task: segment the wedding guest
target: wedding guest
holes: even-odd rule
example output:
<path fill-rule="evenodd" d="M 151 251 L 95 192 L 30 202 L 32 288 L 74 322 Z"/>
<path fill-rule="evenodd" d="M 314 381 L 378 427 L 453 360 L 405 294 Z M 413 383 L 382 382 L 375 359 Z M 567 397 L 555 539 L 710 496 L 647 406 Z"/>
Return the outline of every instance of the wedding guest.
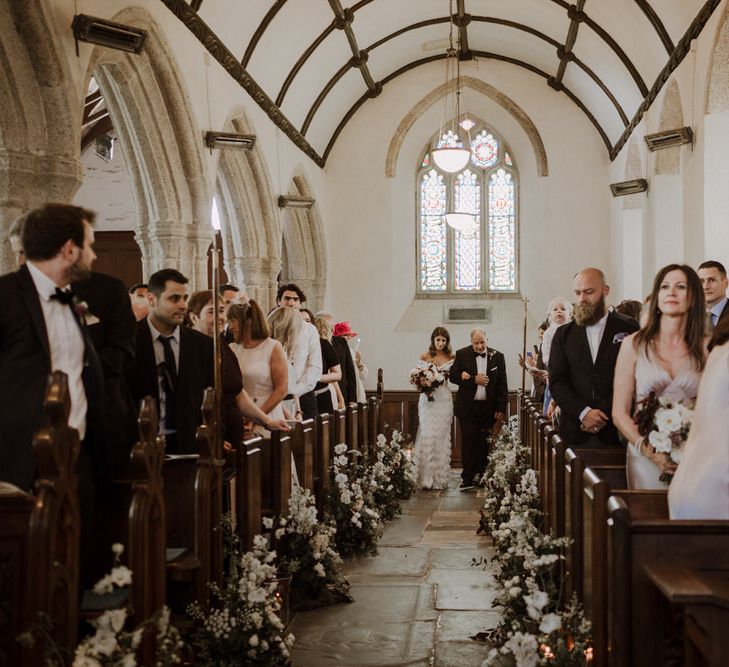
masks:
<path fill-rule="evenodd" d="M 351 354 L 347 338 L 337 335 L 333 332 L 332 343 L 336 351 L 342 371 L 342 377 L 338 384 L 342 394 L 345 406 L 353 402 L 357 402 L 357 373 L 354 359 Z M 316 315 L 317 318 L 322 318 L 327 320 L 332 328 L 335 329 L 335 317 L 331 312 L 323 311 L 319 311 Z"/>
<path fill-rule="evenodd" d="M 149 304 L 147 296 L 148 292 L 148 285 L 145 283 L 136 283 L 130 287 L 128 291 L 132 309 L 136 321 L 140 321 L 146 318 L 149 313 Z"/>
<path fill-rule="evenodd" d="M 188 279 L 175 269 L 163 269 L 150 276 L 148 283 L 149 316 L 137 323 L 135 360 L 129 375 L 129 384 L 137 403 L 148 395 L 158 400 L 159 434 L 165 436 L 167 452 L 174 454 L 197 454 L 196 431 L 201 422 L 201 407 L 205 388 L 213 386 L 213 345 L 210 337 L 182 325 L 186 315 L 189 294 L 187 288 Z"/>
<path fill-rule="evenodd" d="M 334 339 L 343 339 L 347 344 L 347 354 L 350 356 L 346 364 L 355 370 L 353 374 L 354 382 L 350 379 L 347 384 L 349 388 L 349 402 L 366 402 L 366 395 L 363 381 L 360 375 L 356 371 L 357 366 L 356 355 L 359 345 L 359 337 L 357 333 L 353 331 L 348 321 L 339 322 L 334 325 Z"/>
<path fill-rule="evenodd" d="M 534 352 L 528 352 L 525 359 L 519 353 L 519 365 L 529 374 L 532 379 L 532 387 L 530 393 L 530 397 L 534 399 L 540 405 L 544 403 L 544 397 L 547 373 L 542 354 L 542 347 L 544 332 L 549 328 L 549 320 L 544 320 L 537 329 L 538 345 L 534 346 Z"/>
<path fill-rule="evenodd" d="M 591 446 L 598 447 L 618 444 L 618 435 L 610 417 L 612 405 L 614 368 L 622 339 L 639 328 L 637 323 L 616 313 L 607 311 L 606 300 L 610 290 L 603 272 L 596 268 L 587 268 L 576 274 L 573 280 L 573 289 L 577 304 L 574 310 L 574 320 L 558 327 L 554 334 L 550 348 L 548 368 L 550 389 L 555 402 L 560 409 L 559 434 L 568 445 Z"/>
<path fill-rule="evenodd" d="M 668 495 L 670 518 L 681 520 L 729 520 L 729 432 L 722 417 L 729 412 L 729 318 L 725 318 L 716 326 L 710 345 L 710 351 L 699 386 L 693 421 L 680 464 L 670 485 Z"/>
<path fill-rule="evenodd" d="M 337 354 L 331 342 L 332 336 L 331 322 L 325 318 L 315 318 L 314 323 L 320 336 L 321 350 L 323 362 L 323 372 L 315 389 L 319 414 L 332 413 L 334 405 L 331 388 L 338 383 L 342 376 L 341 368 Z M 344 403 L 343 397 L 341 401 L 336 400 L 338 407 Z"/>
<path fill-rule="evenodd" d="M 280 307 L 273 310 L 269 315 L 267 319 L 271 337 L 279 342 L 283 349 L 287 363 L 288 373 L 288 392 L 284 396 L 283 407 L 286 419 L 307 419 L 300 404 L 300 394 L 295 393 L 298 385 L 295 379 L 297 374 L 296 367 L 296 362 L 301 359 L 300 348 L 306 342 L 301 332 L 302 328 L 308 325 L 304 322 L 296 309 L 289 307 Z"/>
<path fill-rule="evenodd" d="M 564 297 L 556 297 L 549 303 L 547 311 L 547 318 L 549 325 L 543 336 L 541 349 L 544 368 L 548 369 L 552 343 L 555 333 L 559 327 L 572 320 L 574 308 L 572 303 Z M 543 412 L 546 414 L 552 400 L 552 396 L 549 384 L 549 374 L 547 370 L 542 375 L 545 385 L 545 389 L 543 403 Z"/>
<path fill-rule="evenodd" d="M 704 294 L 707 312 L 710 313 L 711 321 L 713 327 L 717 326 L 719 322 L 729 318 L 729 308 L 726 307 L 728 302 L 726 294 L 729 283 L 725 267 L 721 262 L 713 260 L 703 262 L 699 267 L 698 273 L 702 286 Z"/>
<path fill-rule="evenodd" d="M 639 323 L 643 307 L 643 303 L 636 300 L 627 299 L 622 301 L 615 306 L 615 311 L 620 314 L 631 319 L 633 319 Z"/>
<path fill-rule="evenodd" d="M 300 312 L 302 319 L 307 323 L 315 325 L 315 315 L 309 309 L 305 308 L 301 308 L 299 312 Z"/>
<path fill-rule="evenodd" d="M 628 442 L 627 467 L 628 487 L 636 489 L 665 489 L 667 484 L 660 479 L 664 473 L 672 474 L 677 467 L 668 454 L 656 452 L 645 435 L 641 434 L 638 425 L 644 421 L 641 417 L 641 410 L 648 408 L 646 401 L 650 398 L 666 397 L 674 403 L 680 402 L 693 407 L 705 358 L 704 312 L 705 308 L 701 283 L 693 269 L 685 265 L 671 264 L 661 269 L 656 276 L 650 298 L 648 321 L 637 333 L 626 338 L 620 348 L 615 371 L 612 416 L 615 424 Z"/>
<path fill-rule="evenodd" d="M 288 363 L 282 346 L 270 336 L 270 332 L 266 319 L 256 301 L 251 299 L 246 303 L 231 304 L 227 312 L 227 321 L 234 340 L 230 347 L 238 362 L 243 384 L 254 405 L 267 416 L 267 420 L 254 419 L 255 426 L 254 431 L 264 435 L 275 426 L 280 430 L 285 430 L 280 421 L 286 418 L 282 402 L 288 390 Z"/>
<path fill-rule="evenodd" d="M 268 430 L 289 430 L 285 421 L 272 419 L 256 405 L 244 388 L 242 373 L 236 354 L 221 338 L 221 353 L 222 415 L 224 441 L 236 449 L 244 438 L 244 417 Z M 217 330 L 218 335 L 222 335 L 226 320 L 225 306 L 219 302 L 217 319 L 214 315 L 213 293 L 211 289 L 195 292 L 190 298 L 188 304 L 188 312 L 191 328 L 212 338 Z"/>
<path fill-rule="evenodd" d="M 297 335 L 301 339 L 296 341 L 293 351 L 294 355 L 292 368 L 290 372 L 289 383 L 290 394 L 298 400 L 304 419 L 314 418 L 317 414 L 316 399 L 314 395 L 314 389 L 322 372 L 321 347 L 319 341 L 319 335 L 313 324 L 302 322 L 303 326 L 297 328 Z M 277 293 L 277 306 L 282 307 L 289 307 L 298 312 L 306 300 L 304 293 L 297 285 L 290 283 L 279 286 Z"/>
<path fill-rule="evenodd" d="M 218 289 L 218 293 L 223 309 L 223 313 L 225 313 L 230 305 L 235 302 L 245 302 L 248 298 L 242 298 L 239 289 L 235 285 L 229 284 L 221 284 Z M 227 320 L 224 327 L 222 336 L 225 343 L 229 344 L 233 342 L 233 337 L 227 325 Z"/>

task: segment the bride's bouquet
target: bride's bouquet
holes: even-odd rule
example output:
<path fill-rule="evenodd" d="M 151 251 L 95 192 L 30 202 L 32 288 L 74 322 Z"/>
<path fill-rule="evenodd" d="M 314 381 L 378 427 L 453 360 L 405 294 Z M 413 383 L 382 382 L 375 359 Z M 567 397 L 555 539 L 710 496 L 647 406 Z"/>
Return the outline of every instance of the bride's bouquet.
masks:
<path fill-rule="evenodd" d="M 640 402 L 635 418 L 640 434 L 644 436 L 657 452 L 668 454 L 675 463 L 680 463 L 694 416 L 693 402 L 688 400 L 675 401 L 664 395 L 658 396 L 653 391 Z M 670 482 L 672 476 L 669 472 L 660 476 L 661 481 Z"/>
<path fill-rule="evenodd" d="M 437 367 L 434 363 L 430 362 L 421 361 L 416 368 L 412 369 L 410 375 L 410 383 L 415 387 L 417 391 L 426 395 L 429 401 L 434 401 L 433 393 L 435 389 L 444 384 L 446 377 Z"/>

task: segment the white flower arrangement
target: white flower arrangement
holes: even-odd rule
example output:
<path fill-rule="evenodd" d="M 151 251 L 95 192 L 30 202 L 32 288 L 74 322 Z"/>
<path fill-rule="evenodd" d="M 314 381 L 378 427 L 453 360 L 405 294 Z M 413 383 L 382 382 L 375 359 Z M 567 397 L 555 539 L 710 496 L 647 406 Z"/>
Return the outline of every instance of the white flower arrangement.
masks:
<path fill-rule="evenodd" d="M 557 538 L 541 531 L 543 516 L 540 510 L 536 473 L 528 464 L 528 449 L 522 446 L 518 437 L 518 422 L 513 417 L 502 430 L 493 447 L 485 477 L 485 495 L 479 532 L 492 534 L 495 555 L 487 565 L 499 585 L 493 604 L 501 609 L 502 621 L 489 637 L 494 646 L 483 663 L 483 667 L 533 667 L 546 664 L 583 665 L 589 646 L 589 624 L 575 598 L 562 606 L 562 579 L 558 570 L 570 541 L 566 538 Z"/>

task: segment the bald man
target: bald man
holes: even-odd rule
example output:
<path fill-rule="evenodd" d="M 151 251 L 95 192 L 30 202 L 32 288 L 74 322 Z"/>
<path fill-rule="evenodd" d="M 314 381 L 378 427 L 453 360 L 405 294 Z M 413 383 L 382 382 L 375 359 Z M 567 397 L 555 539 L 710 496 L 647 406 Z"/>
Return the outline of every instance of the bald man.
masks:
<path fill-rule="evenodd" d="M 559 433 L 567 445 L 590 446 L 598 447 L 619 444 L 617 431 L 610 418 L 613 393 L 613 376 L 621 341 L 640 327 L 635 321 L 613 312 L 607 312 L 606 299 L 610 291 L 603 272 L 595 268 L 586 268 L 574 276 L 573 285 L 576 303 L 573 321 L 558 328 L 552 342 L 549 361 L 549 385 L 553 398 L 561 410 Z"/>

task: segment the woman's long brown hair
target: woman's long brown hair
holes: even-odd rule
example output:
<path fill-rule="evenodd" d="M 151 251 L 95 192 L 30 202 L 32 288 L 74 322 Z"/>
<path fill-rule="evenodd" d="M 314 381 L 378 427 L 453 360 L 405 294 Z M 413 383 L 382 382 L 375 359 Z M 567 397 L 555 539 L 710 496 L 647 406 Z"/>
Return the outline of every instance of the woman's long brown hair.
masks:
<path fill-rule="evenodd" d="M 696 272 L 688 265 L 671 264 L 664 267 L 657 273 L 649 299 L 648 308 L 648 318 L 646 323 L 636 335 L 635 339 L 637 348 L 642 347 L 647 355 L 654 342 L 660 330 L 661 313 L 658 308 L 658 297 L 661 285 L 666 275 L 672 271 L 678 270 L 685 274 L 688 290 L 689 307 L 686 317 L 684 332 L 684 340 L 697 370 L 703 369 L 705 362 L 704 342 L 706 322 L 705 300 L 700 280 Z"/>
<path fill-rule="evenodd" d="M 443 327 L 436 327 L 433 331 L 431 335 L 429 350 L 430 357 L 436 357 L 438 352 L 435 346 L 435 338 L 439 336 L 446 338 L 446 344 L 444 350 L 445 353 L 450 359 L 453 355 L 450 340 L 450 335 L 447 329 Z"/>

